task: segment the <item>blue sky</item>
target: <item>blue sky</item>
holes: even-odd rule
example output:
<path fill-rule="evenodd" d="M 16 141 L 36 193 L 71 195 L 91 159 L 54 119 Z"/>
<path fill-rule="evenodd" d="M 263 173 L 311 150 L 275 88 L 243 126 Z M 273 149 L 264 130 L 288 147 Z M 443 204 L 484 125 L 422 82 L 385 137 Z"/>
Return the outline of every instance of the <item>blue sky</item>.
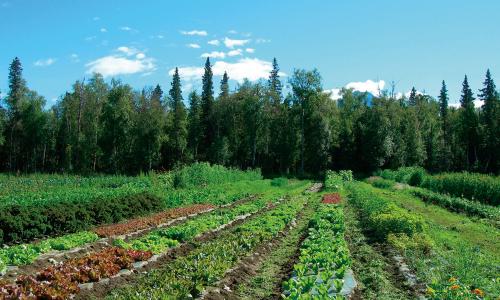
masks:
<path fill-rule="evenodd" d="M 231 1 L 62 1 L 34 1 L 0 0 L 0 91 L 4 96 L 7 89 L 8 65 L 15 56 L 20 57 L 24 67 L 24 75 L 30 87 L 46 97 L 49 105 L 68 90 L 76 80 L 90 77 L 93 70 L 105 73 L 107 80 L 116 77 L 138 89 L 159 83 L 167 91 L 172 77 L 168 74 L 175 66 L 180 67 L 185 91 L 199 87 L 199 79 L 205 52 L 217 57 L 212 60 L 215 75 L 227 70 L 234 84 L 246 76 L 255 79 L 267 76 L 272 58 L 277 57 L 284 76 L 291 74 L 294 68 L 318 69 L 322 75 L 324 89 L 333 89 L 348 85 L 360 89 L 373 89 L 394 80 L 398 92 L 406 93 L 413 85 L 435 97 L 439 92 L 441 80 L 446 80 L 450 93 L 450 102 L 457 102 L 464 74 L 468 75 L 475 92 L 480 88 L 487 68 L 491 69 L 495 80 L 500 81 L 500 1 L 491 0 L 463 1 L 440 0 L 398 1 L 275 0 Z"/>

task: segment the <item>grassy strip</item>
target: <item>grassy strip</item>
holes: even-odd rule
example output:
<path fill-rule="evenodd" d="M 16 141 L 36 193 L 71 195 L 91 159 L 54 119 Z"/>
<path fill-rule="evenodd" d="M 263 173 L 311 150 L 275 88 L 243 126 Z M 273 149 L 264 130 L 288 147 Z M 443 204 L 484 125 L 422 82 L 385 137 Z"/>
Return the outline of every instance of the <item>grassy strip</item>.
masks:
<path fill-rule="evenodd" d="M 371 243 L 363 233 L 364 228 L 359 220 L 359 216 L 356 210 L 348 200 L 344 205 L 345 224 L 346 228 L 345 238 L 350 250 L 352 263 L 352 268 L 358 283 L 358 291 L 361 299 L 384 299 L 391 300 L 412 299 L 413 297 L 405 290 L 400 288 L 392 273 L 392 266 L 382 254 L 378 250 L 376 244 Z"/>
<path fill-rule="evenodd" d="M 254 219 L 250 220 L 222 235 L 217 239 L 202 245 L 188 256 L 179 258 L 161 269 L 148 274 L 136 285 L 114 291 L 110 298 L 119 299 L 184 299 L 199 296 L 205 287 L 216 282 L 222 278 L 227 271 L 237 263 L 238 258 L 249 253 L 262 242 L 268 241 L 277 235 L 295 216 L 304 206 L 307 199 L 303 196 L 296 196 L 291 200 L 284 203 Z"/>
<path fill-rule="evenodd" d="M 301 254 L 298 262 L 294 267 L 293 277 L 283 283 L 285 299 L 299 299 L 319 297 L 320 298 L 341 298 L 340 294 L 343 284 L 343 279 L 347 270 L 351 264 L 349 251 L 346 243 L 344 239 L 344 223 L 342 210 L 338 206 L 330 204 L 321 204 L 314 217 L 309 224 L 308 236 L 303 242 L 301 246 Z"/>
<path fill-rule="evenodd" d="M 492 226 L 472 221 L 466 216 L 450 212 L 443 208 L 432 205 L 428 205 L 410 194 L 372 188 L 377 197 L 382 197 L 413 213 L 425 218 L 428 227 L 427 234 L 434 243 L 430 255 L 424 255 L 415 249 L 402 247 L 401 250 L 410 266 L 417 272 L 417 276 L 430 287 L 429 294 L 433 299 L 464 299 L 468 297 L 474 300 L 478 293 L 484 293 L 487 299 L 497 299 L 500 295 L 498 279 L 498 266 L 500 266 L 500 250 L 498 242 L 500 238 L 500 232 Z M 463 292 L 462 298 L 457 295 Z"/>
<path fill-rule="evenodd" d="M 262 263 L 254 275 L 245 282 L 239 284 L 235 289 L 235 295 L 240 299 L 268 299 L 275 298 L 281 294 L 281 289 L 282 281 L 286 279 L 290 274 L 287 274 L 290 260 L 296 255 L 300 243 L 310 219 L 316 210 L 319 198 L 315 195 L 314 198 L 309 200 L 309 205 L 302 212 L 301 216 L 297 221 L 297 225 L 291 228 L 281 242 L 267 257 Z"/>

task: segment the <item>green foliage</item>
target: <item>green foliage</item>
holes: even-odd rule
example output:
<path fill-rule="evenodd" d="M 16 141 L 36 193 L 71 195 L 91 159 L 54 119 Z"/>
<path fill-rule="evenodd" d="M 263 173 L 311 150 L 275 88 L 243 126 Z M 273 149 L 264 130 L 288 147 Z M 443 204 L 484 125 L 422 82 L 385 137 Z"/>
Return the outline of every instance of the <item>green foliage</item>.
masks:
<path fill-rule="evenodd" d="M 470 200 L 459 197 L 454 197 L 434 192 L 424 189 L 415 188 L 411 190 L 411 193 L 421 199 L 425 202 L 435 204 L 445 208 L 451 211 L 459 212 L 464 213 L 470 216 L 476 216 L 493 220 L 495 222 L 500 222 L 500 210 L 498 207 L 494 207 Z"/>
<path fill-rule="evenodd" d="M 500 205 L 500 177 L 474 173 L 462 172 L 460 173 L 444 173 L 430 177 L 426 177 L 420 186 L 436 192 L 449 194 L 458 197 L 462 197 L 495 206 Z"/>
<path fill-rule="evenodd" d="M 99 238 L 95 233 L 85 231 L 54 238 L 52 238 L 29 244 L 25 244 L 8 247 L 0 248 L 0 258 L 6 265 L 17 265 L 15 266 L 30 264 L 42 254 L 54 250 L 68 250 L 95 241 Z"/>
<path fill-rule="evenodd" d="M 378 173 L 382 178 L 391 180 L 412 185 L 418 185 L 422 183 L 425 178 L 427 173 L 424 168 L 418 167 L 402 167 L 396 170 L 390 170 L 386 169 Z"/>
<path fill-rule="evenodd" d="M 353 183 L 346 186 L 351 194 L 349 200 L 353 205 L 359 209 L 364 219 L 363 219 L 368 228 L 373 231 L 376 238 L 380 240 L 386 240 L 389 234 L 395 234 L 399 233 L 404 234 L 410 237 L 418 233 L 424 233 L 426 225 L 423 219 L 418 216 L 400 208 L 389 200 L 373 192 L 372 188 L 368 185 L 364 183 Z"/>
<path fill-rule="evenodd" d="M 342 170 L 338 172 L 333 171 L 331 170 L 327 170 L 326 172 L 325 181 L 325 185 L 326 189 L 332 190 L 336 191 L 342 189 L 344 183 L 347 182 L 353 181 L 353 175 L 351 170 Z"/>
<path fill-rule="evenodd" d="M 408 251 L 413 251 L 410 253 L 422 253 L 425 255 L 429 255 L 431 250 L 434 246 L 434 242 L 425 234 L 421 233 L 416 233 L 410 238 L 408 235 L 399 233 L 395 234 L 391 233 L 387 237 L 387 242 L 396 248 L 399 252 L 406 256 Z"/>
<path fill-rule="evenodd" d="M 262 177 L 259 170 L 253 170 L 243 171 L 236 169 L 226 168 L 219 165 L 211 165 L 208 163 L 196 163 L 178 170 L 174 174 L 174 183 L 176 187 L 184 187 L 202 186 L 210 184 L 217 184 L 245 180 L 260 180 Z"/>
<path fill-rule="evenodd" d="M 395 184 L 395 181 L 381 178 L 378 178 L 372 181 L 371 182 L 372 185 L 378 188 L 389 189 L 393 188 Z"/>
<path fill-rule="evenodd" d="M 271 184 L 272 186 L 276 186 L 281 187 L 288 185 L 288 179 L 283 177 L 278 177 L 280 178 L 276 178 L 272 179 Z"/>
<path fill-rule="evenodd" d="M 306 299 L 318 297 L 331 299 L 337 297 L 342 298 L 339 293 L 343 285 L 344 276 L 351 263 L 349 251 L 346 243 L 344 239 L 344 228 L 343 214 L 341 208 L 328 204 L 322 204 L 318 210 L 315 216 L 310 222 L 308 232 L 308 237 L 302 242 L 299 261 L 294 267 L 293 277 L 283 283 L 285 299 Z"/>

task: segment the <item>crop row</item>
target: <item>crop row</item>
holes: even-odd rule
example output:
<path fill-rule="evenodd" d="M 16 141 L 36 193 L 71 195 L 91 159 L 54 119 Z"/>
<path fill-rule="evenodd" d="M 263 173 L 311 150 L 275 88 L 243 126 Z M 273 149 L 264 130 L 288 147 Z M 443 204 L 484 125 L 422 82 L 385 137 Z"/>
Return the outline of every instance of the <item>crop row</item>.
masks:
<path fill-rule="evenodd" d="M 114 241 L 114 245 L 129 249 L 152 251 L 154 253 L 162 253 L 167 249 L 183 242 L 190 241 L 201 233 L 216 229 L 221 226 L 230 222 L 241 216 L 248 214 L 252 214 L 260 210 L 269 204 L 269 200 L 264 198 L 260 198 L 255 200 L 244 203 L 231 208 L 226 208 L 214 211 L 189 220 L 181 224 L 154 230 L 144 236 L 137 239 L 133 239 L 127 242 L 122 239 L 118 239 Z"/>
<path fill-rule="evenodd" d="M 122 223 L 113 224 L 100 226 L 92 230 L 94 232 L 100 237 L 108 237 L 127 234 L 133 232 L 157 226 L 171 220 L 181 217 L 202 212 L 215 208 L 215 206 L 211 204 L 196 204 L 188 206 L 170 209 L 151 215 L 132 219 Z"/>
<path fill-rule="evenodd" d="M 411 213 L 401 208 L 384 197 L 375 193 L 370 185 L 360 182 L 355 182 L 348 185 L 348 189 L 350 193 L 349 201 L 361 212 L 361 219 L 369 229 L 373 231 L 375 237 L 380 240 L 386 240 L 390 234 L 397 235 L 403 234 L 409 237 L 423 233 L 426 226 L 424 221 L 421 217 Z"/>
<path fill-rule="evenodd" d="M 429 189 L 435 192 L 448 194 L 457 197 L 461 197 L 491 205 L 496 206 L 500 204 L 500 177 L 481 174 L 464 172 L 456 173 L 445 173 L 434 175 L 427 174 L 424 169 L 416 167 L 408 167 L 395 170 L 386 170 L 382 171 L 378 174 L 385 179 L 393 180 L 411 185 Z"/>
<path fill-rule="evenodd" d="M 321 204 L 315 216 L 310 220 L 307 238 L 303 242 L 301 246 L 299 261 L 295 264 L 292 278 L 283 283 L 285 299 L 332 299 L 337 297 L 342 300 L 344 298 L 340 295 L 344 282 L 344 278 L 351 263 L 349 251 L 346 243 L 344 239 L 344 233 L 345 229 L 343 215 L 341 208 L 330 204 Z"/>
<path fill-rule="evenodd" d="M 1 265 L 13 265 L 17 266 L 29 264 L 31 263 L 42 254 L 46 253 L 53 250 L 68 250 L 97 240 L 98 236 L 94 233 L 85 231 L 80 233 L 71 234 L 56 238 L 47 239 L 39 242 L 28 244 L 23 244 L 0 249 L 0 275 L 2 271 Z"/>
<path fill-rule="evenodd" d="M 0 299 L 51 299 L 58 300 L 67 299 L 72 295 L 79 291 L 79 284 L 98 281 L 102 278 L 108 278 L 117 274 L 120 270 L 131 268 L 134 262 L 147 260 L 152 256 L 151 252 L 131 250 L 126 250 L 114 247 L 110 247 L 96 253 L 89 254 L 81 258 L 71 259 L 59 265 L 46 268 L 35 275 L 20 275 L 16 280 L 15 284 L 0 284 Z"/>
<path fill-rule="evenodd" d="M 351 170 L 342 170 L 338 172 L 336 172 L 331 170 L 327 170 L 324 181 L 326 189 L 331 190 L 337 191 L 341 189 L 342 189 L 343 185 L 345 182 L 349 182 L 353 180 L 353 174 Z"/>
<path fill-rule="evenodd" d="M 214 284 L 223 277 L 226 272 L 236 264 L 239 258 L 250 253 L 260 244 L 271 240 L 289 224 L 303 207 L 307 200 L 304 196 L 296 196 L 291 199 L 278 205 L 273 209 L 264 213 L 256 218 L 239 225 L 212 241 L 203 244 L 186 257 L 181 257 L 161 269 L 152 272 L 144 276 L 138 284 L 114 291 L 110 298 L 123 299 L 186 299 L 199 296 L 206 287 Z"/>
<path fill-rule="evenodd" d="M 487 205 L 474 201 L 458 197 L 454 197 L 434 192 L 424 189 L 419 188 L 415 188 L 410 191 L 413 195 L 418 197 L 425 202 L 435 204 L 445 208 L 451 211 L 464 213 L 470 216 L 478 216 L 478 217 L 490 219 L 496 222 L 500 223 L 500 208 Z"/>

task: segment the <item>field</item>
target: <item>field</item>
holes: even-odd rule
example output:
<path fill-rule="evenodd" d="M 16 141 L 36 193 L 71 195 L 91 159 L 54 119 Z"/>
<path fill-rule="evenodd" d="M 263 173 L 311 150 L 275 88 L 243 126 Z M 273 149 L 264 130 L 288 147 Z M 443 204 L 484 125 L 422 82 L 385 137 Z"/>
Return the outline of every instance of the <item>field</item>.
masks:
<path fill-rule="evenodd" d="M 0 299 L 309 299 L 412 299 L 423 297 L 430 299 L 498 299 L 500 295 L 499 279 L 500 257 L 500 215 L 497 196 L 498 178 L 464 174 L 445 174 L 434 177 L 415 169 L 385 171 L 364 181 L 355 180 L 350 171 L 328 172 L 323 182 L 281 178 L 263 179 L 259 171 L 241 171 L 202 163 L 166 173 L 153 173 L 137 177 L 115 176 L 28 175 L 24 176 L 0 175 L 0 242 L 5 245 L 0 251 Z M 453 180 L 463 181 L 471 180 L 467 195 L 458 195 Z"/>

